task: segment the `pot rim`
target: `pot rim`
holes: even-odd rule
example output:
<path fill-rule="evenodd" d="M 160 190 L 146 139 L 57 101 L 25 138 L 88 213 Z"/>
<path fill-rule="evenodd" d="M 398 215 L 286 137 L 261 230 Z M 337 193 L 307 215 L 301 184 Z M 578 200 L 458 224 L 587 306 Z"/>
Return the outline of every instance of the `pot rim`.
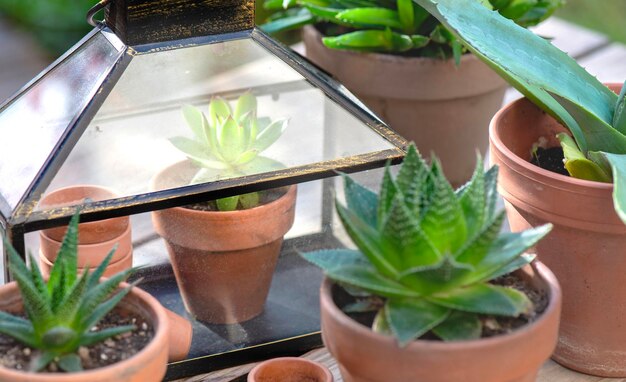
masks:
<path fill-rule="evenodd" d="M 489 125 L 489 138 L 491 145 L 497 149 L 497 151 L 503 154 L 503 160 L 508 160 L 518 167 L 512 169 L 519 173 L 519 167 L 531 173 L 535 176 L 534 180 L 540 183 L 558 187 L 572 191 L 576 188 L 585 188 L 587 192 L 591 190 L 595 192 L 605 193 L 613 190 L 613 183 L 606 183 L 575 178 L 553 172 L 532 164 L 528 161 L 518 156 L 509 149 L 504 143 L 497 132 L 497 127 L 505 117 L 510 110 L 519 107 L 519 105 L 525 102 L 531 102 L 528 98 L 525 97 L 512 101 L 498 111 L 492 119 Z M 619 85 L 616 83 L 610 83 L 606 85 Z M 539 109 L 539 106 L 533 105 Z"/>
<path fill-rule="evenodd" d="M 513 341 L 522 338 L 543 324 L 559 308 L 562 295 L 560 286 L 555 276 L 550 269 L 538 260 L 534 260 L 530 265 L 538 277 L 545 281 L 549 298 L 548 305 L 537 320 L 523 326 L 511 332 L 491 337 L 464 341 L 454 341 L 450 342 L 416 339 L 403 348 L 409 350 L 414 349 L 422 351 L 445 351 L 453 347 L 459 351 L 473 351 L 489 345 L 505 341 Z M 334 282 L 325 276 L 321 288 L 322 304 L 341 325 L 349 327 L 360 335 L 366 335 L 374 338 L 378 341 L 392 341 L 397 346 L 397 340 L 392 336 L 387 336 L 373 331 L 369 328 L 355 321 L 342 311 L 334 302 L 332 298 L 331 288 Z"/>
<path fill-rule="evenodd" d="M 15 378 L 19 381 L 46 382 L 82 382 L 91 376 L 95 376 L 99 373 L 103 372 L 107 372 L 113 375 L 124 375 L 124 370 L 128 369 L 132 369 L 132 362 L 138 362 L 143 363 L 141 359 L 148 358 L 153 354 L 157 354 L 163 343 L 167 343 L 168 339 L 168 320 L 167 315 L 164 309 L 156 299 L 148 293 L 135 286 L 131 290 L 128 294 L 138 300 L 140 304 L 127 301 L 126 303 L 132 305 L 138 305 L 149 313 L 155 332 L 150 342 L 138 352 L 131 357 L 122 361 L 106 366 L 95 369 L 87 370 L 75 373 L 37 373 L 25 372 L 0 366 L 2 375 L 9 378 Z M 0 287 L 1 288 L 13 288 L 15 299 L 4 302 L 9 303 L 21 298 L 17 283 L 14 281 Z M 129 285 L 128 283 L 121 283 L 119 288 L 123 288 Z M 125 302 L 126 296 L 121 302 Z"/>
<path fill-rule="evenodd" d="M 307 365 L 309 365 L 313 367 L 317 370 L 321 371 L 325 378 L 325 380 L 320 382 L 331 382 L 334 380 L 333 376 L 328 367 L 319 362 L 314 361 L 309 359 L 298 357 L 277 357 L 259 363 L 253 367 L 250 371 L 248 375 L 247 381 L 250 382 L 258 381 L 254 378 L 258 378 L 257 374 L 259 374 L 261 370 L 269 365 L 284 363 Z"/>
<path fill-rule="evenodd" d="M 41 208 L 44 201 L 49 197 L 65 191 L 79 188 L 94 189 L 107 192 L 110 196 L 105 199 L 97 200 L 98 201 L 113 199 L 120 197 L 118 192 L 114 189 L 109 187 L 99 185 L 91 184 L 77 184 L 59 188 L 52 191 L 48 193 L 44 194 L 38 202 L 37 206 L 42 210 L 49 210 L 62 207 L 72 206 L 73 204 L 67 202 L 59 204 L 58 203 L 52 204 L 48 204 L 44 203 L 43 206 L 46 208 Z M 90 223 L 91 222 L 87 222 L 83 224 Z"/>

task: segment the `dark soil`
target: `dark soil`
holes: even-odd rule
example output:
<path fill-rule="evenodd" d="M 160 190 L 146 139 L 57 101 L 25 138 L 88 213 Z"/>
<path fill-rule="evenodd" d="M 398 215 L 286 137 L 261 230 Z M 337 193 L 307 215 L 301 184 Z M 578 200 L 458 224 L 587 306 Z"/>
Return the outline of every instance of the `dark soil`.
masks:
<path fill-rule="evenodd" d="M 288 187 L 282 187 L 280 188 L 272 189 L 259 192 L 259 205 L 267 204 L 273 202 L 281 197 L 287 193 Z M 210 200 L 212 201 L 202 202 L 184 206 L 184 208 L 200 211 L 219 211 L 216 204 L 215 200 Z M 240 203 L 237 208 L 238 210 L 243 209 Z"/>
<path fill-rule="evenodd" d="M 569 174 L 565 167 L 563 162 L 564 158 L 563 149 L 560 147 L 553 147 L 545 149 L 540 147 L 538 147 L 535 152 L 530 159 L 530 163 L 549 171 L 564 175 L 569 176 Z"/>
<path fill-rule="evenodd" d="M 139 316 L 126 314 L 123 316 L 115 312 L 111 312 L 92 330 L 96 331 L 107 328 L 132 324 L 136 326 L 135 330 L 108 339 L 103 342 L 87 347 L 81 347 L 78 352 L 82 360 L 82 365 L 85 370 L 100 368 L 129 358 L 137 353 L 147 345 L 154 335 L 154 330 L 150 323 Z M 37 355 L 37 350 L 26 347 L 10 337 L 0 334 L 0 365 L 9 368 L 20 370 L 28 370 L 32 357 Z M 62 372 L 53 361 L 44 371 L 49 372 Z"/>
<path fill-rule="evenodd" d="M 526 294 L 533 304 L 534 309 L 530 314 L 517 317 L 510 317 L 483 315 L 479 316 L 483 325 L 481 338 L 485 338 L 508 333 L 537 320 L 545 310 L 547 308 L 549 300 L 546 292 L 533 289 L 522 280 L 513 274 L 509 274 L 490 281 L 492 284 L 511 287 L 520 291 Z M 341 308 L 351 303 L 355 302 L 355 298 L 350 295 L 341 287 L 335 286 L 333 289 L 333 295 L 335 303 Z M 347 313 L 351 318 L 365 326 L 371 327 L 375 316 L 375 312 L 368 312 L 366 313 Z M 425 340 L 440 340 L 437 336 L 430 332 L 419 338 Z M 380 306 L 384 303 L 381 299 Z"/>

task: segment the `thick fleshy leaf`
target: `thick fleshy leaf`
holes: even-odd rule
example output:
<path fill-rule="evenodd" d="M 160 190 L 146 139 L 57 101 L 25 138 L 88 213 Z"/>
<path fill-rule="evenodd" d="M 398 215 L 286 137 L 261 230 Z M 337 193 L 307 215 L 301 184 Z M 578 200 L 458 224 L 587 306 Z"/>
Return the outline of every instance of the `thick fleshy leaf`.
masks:
<path fill-rule="evenodd" d="M 216 129 L 217 126 L 221 124 L 224 119 L 228 118 L 231 114 L 231 109 L 227 101 L 219 97 L 216 97 L 211 100 L 209 104 L 209 121 L 212 128 Z"/>
<path fill-rule="evenodd" d="M 482 331 L 482 325 L 480 320 L 476 314 L 459 311 L 453 311 L 443 322 L 432 329 L 433 333 L 443 340 L 446 341 L 457 341 L 477 339 L 481 337 Z"/>
<path fill-rule="evenodd" d="M 390 299 L 386 305 L 386 310 L 387 320 L 394 335 L 397 339 L 401 347 L 405 346 L 412 341 L 420 337 L 439 324 L 446 319 L 450 313 L 450 309 L 444 307 L 421 299 Z"/>
<path fill-rule="evenodd" d="M 412 0 L 397 0 L 397 11 L 400 22 L 401 23 L 403 32 L 407 34 L 413 34 L 415 31 L 415 15 L 414 8 Z"/>
<path fill-rule="evenodd" d="M 239 196 L 239 201 L 244 209 L 247 209 L 255 207 L 259 205 L 260 200 L 260 196 L 258 192 L 254 192 L 245 194 Z"/>
<path fill-rule="evenodd" d="M 492 220 L 497 212 L 497 205 L 498 195 L 497 188 L 498 166 L 494 165 L 485 174 L 484 182 L 485 186 L 485 198 L 486 202 L 485 211 L 485 221 L 489 221 Z"/>
<path fill-rule="evenodd" d="M 223 124 L 219 141 L 219 152 L 226 162 L 234 162 L 241 154 L 244 148 L 243 136 L 244 138 L 243 127 L 241 127 L 232 117 L 228 117 Z"/>
<path fill-rule="evenodd" d="M 430 38 L 426 36 L 413 34 L 410 37 L 413 45 L 413 49 L 417 49 L 425 47 L 430 42 Z"/>
<path fill-rule="evenodd" d="M 102 342 L 108 338 L 128 332 L 134 330 L 136 327 L 133 325 L 125 325 L 123 326 L 113 327 L 105 329 L 100 330 L 95 332 L 91 332 L 87 333 L 81 337 L 80 346 L 88 346 Z"/>
<path fill-rule="evenodd" d="M 344 192 L 348 208 L 351 210 L 365 222 L 374 228 L 377 227 L 377 216 L 378 196 L 374 192 L 358 183 L 348 176 L 348 175 L 343 174 L 344 186 Z"/>
<path fill-rule="evenodd" d="M 420 297 L 418 291 L 407 287 L 384 276 L 373 267 L 369 265 L 350 265 L 339 267 L 335 267 L 326 271 L 326 276 L 339 283 L 343 283 L 360 288 L 375 295 L 389 298 L 404 297 Z"/>
<path fill-rule="evenodd" d="M 197 141 L 208 146 L 209 144 L 209 139 L 206 133 L 203 120 L 204 120 L 203 113 L 197 108 L 193 106 L 189 105 L 183 105 L 182 110 L 183 116 L 187 124 L 192 131 Z"/>
<path fill-rule="evenodd" d="M 32 372 L 36 372 L 40 371 L 46 367 L 49 363 L 53 361 L 57 354 L 48 351 L 44 351 L 39 354 L 33 357 L 29 365 L 29 370 Z"/>
<path fill-rule="evenodd" d="M 99 281 L 103 276 L 112 258 L 118 247 L 118 244 L 115 244 L 109 252 L 105 258 L 98 266 L 94 271 L 89 274 L 89 278 L 86 289 L 89 290 L 97 285 Z"/>
<path fill-rule="evenodd" d="M 241 165 L 248 163 L 256 158 L 258 154 L 258 150 L 249 150 L 242 153 L 241 154 L 236 160 L 237 163 Z"/>
<path fill-rule="evenodd" d="M 347 266 L 357 265 L 358 266 L 367 266 L 369 263 L 367 259 L 360 251 L 348 249 L 331 249 L 327 250 L 322 250 L 311 252 L 301 254 L 303 258 L 326 271 Z"/>
<path fill-rule="evenodd" d="M 76 317 L 77 322 L 73 322 L 77 327 L 84 328 L 84 330 L 89 330 L 95 325 L 123 299 L 137 282 L 135 282 L 125 288 L 120 290 L 105 302 L 95 305 L 95 309 L 78 313 Z"/>
<path fill-rule="evenodd" d="M 394 32 L 389 29 L 387 30 L 362 30 L 348 33 L 334 37 L 324 37 L 322 40 L 325 46 L 332 49 L 338 49 L 360 51 L 397 52 L 407 51 L 413 47 L 413 43 L 410 36 Z"/>
<path fill-rule="evenodd" d="M 235 108 L 233 116 L 237 122 L 241 122 L 241 117 L 249 113 L 253 119 L 256 113 L 257 106 L 257 102 L 256 97 L 251 94 L 250 92 L 246 92 L 238 98 Z"/>
<path fill-rule="evenodd" d="M 623 134 L 626 134 L 626 81 L 622 88 L 616 104 L 616 106 L 612 124 L 613 127 Z"/>
<path fill-rule="evenodd" d="M 485 221 L 486 208 L 484 171 L 482 158 L 477 153 L 477 164 L 473 176 L 466 185 L 460 198 L 460 203 L 466 223 L 467 231 L 467 237 L 472 238 L 476 233 L 480 231 Z"/>
<path fill-rule="evenodd" d="M 536 259 L 536 255 L 532 254 L 523 254 L 512 261 L 499 269 L 486 278 L 485 281 L 489 281 L 501 276 L 508 274 L 517 270 L 529 264 Z"/>
<path fill-rule="evenodd" d="M 342 311 L 349 313 L 362 313 L 378 311 L 381 308 L 380 299 L 364 299 L 346 305 L 342 307 Z"/>
<path fill-rule="evenodd" d="M 206 146 L 199 142 L 182 136 L 175 137 L 169 138 L 170 143 L 175 146 L 178 150 L 182 151 L 188 157 L 193 160 L 199 161 L 208 161 L 215 160 L 211 153 L 206 150 Z"/>
<path fill-rule="evenodd" d="M 337 14 L 336 18 L 342 22 L 347 23 L 355 27 L 364 28 L 364 27 L 385 28 L 387 27 L 400 30 L 404 28 L 396 11 L 391 9 L 374 7 L 375 8 L 354 8 L 343 11 Z"/>
<path fill-rule="evenodd" d="M 610 172 L 605 172 L 604 169 L 597 164 L 587 158 L 579 149 L 575 141 L 570 136 L 565 133 L 558 133 L 557 137 L 563 150 L 565 161 L 564 165 L 570 175 L 575 178 L 601 182 L 605 182 L 610 183 L 612 180 Z"/>
<path fill-rule="evenodd" d="M 284 31 L 301 28 L 302 26 L 313 23 L 315 21 L 315 17 L 305 8 L 299 10 L 294 14 L 290 16 L 273 20 L 259 26 L 265 32 L 269 34 L 274 34 L 279 32 Z"/>
<path fill-rule="evenodd" d="M 236 195 L 234 196 L 222 198 L 216 200 L 216 204 L 219 211 L 232 211 L 236 210 L 239 202 L 239 196 Z"/>
<path fill-rule="evenodd" d="M 377 208 L 377 221 L 380 229 L 386 220 L 388 214 L 394 200 L 395 196 L 398 191 L 394 180 L 392 176 L 389 163 L 385 168 L 380 190 L 379 193 L 379 202 Z"/>
<path fill-rule="evenodd" d="M 420 201 L 422 184 L 428 176 L 428 167 L 419 154 L 415 146 L 411 144 L 408 149 L 402 165 L 395 180 L 398 190 L 403 194 L 404 202 L 413 216 L 417 218 L 420 213 Z"/>
<path fill-rule="evenodd" d="M 455 257 L 458 262 L 470 264 L 474 266 L 478 265 L 487 254 L 492 247 L 492 245 L 499 235 L 505 215 L 504 211 L 501 211 L 492 222 L 484 226 L 472 239 L 467 241 Z"/>
<path fill-rule="evenodd" d="M 96 309 L 97 306 L 109 297 L 112 293 L 118 289 L 119 284 L 127 279 L 136 269 L 131 268 L 120 272 L 112 276 L 106 280 L 100 283 L 88 291 L 84 296 L 80 307 L 76 316 L 79 319 L 85 317 Z"/>
<path fill-rule="evenodd" d="M 76 279 L 78 242 L 78 233 L 79 211 L 78 211 L 72 216 L 58 253 L 51 272 L 48 284 L 48 289 L 54 288 L 55 282 L 56 281 L 53 276 L 55 266 L 59 263 L 61 268 L 65 268 L 64 286 L 63 291 L 68 290 L 71 285 L 73 285 Z"/>
<path fill-rule="evenodd" d="M 68 372 L 78 372 L 83 370 L 81 362 L 81 357 L 76 354 L 67 354 L 60 357 L 57 364 L 61 370 Z"/>
<path fill-rule="evenodd" d="M 626 224 L 626 155 L 603 153 L 611 165 L 613 173 L 613 182 L 614 186 L 613 193 L 613 202 L 615 210 L 622 221 Z"/>
<path fill-rule="evenodd" d="M 89 278 L 89 272 L 88 268 L 85 268 L 80 278 L 72 287 L 64 297 L 54 312 L 59 320 L 58 324 L 65 323 L 70 324 L 72 319 L 77 311 L 87 287 Z"/>
<path fill-rule="evenodd" d="M 409 285 L 424 294 L 431 294 L 440 291 L 453 289 L 463 285 L 465 278 L 474 272 L 474 268 L 470 264 L 460 263 L 455 260 L 451 255 L 445 254 L 439 263 L 431 267 L 427 267 L 410 273 L 406 272 L 402 274 L 401 283 Z"/>
<path fill-rule="evenodd" d="M 280 120 L 277 120 L 273 122 L 267 127 L 260 132 L 257 136 L 256 140 L 251 147 L 261 153 L 277 141 L 286 129 L 288 124 L 288 120 L 284 119 Z"/>
<path fill-rule="evenodd" d="M 386 305 L 381 309 L 380 309 L 376 315 L 372 324 L 372 329 L 374 332 L 389 336 L 393 334 L 389 324 L 386 312 Z"/>
<path fill-rule="evenodd" d="M 6 321 L 4 319 L 0 319 L 0 333 L 4 334 L 15 339 L 23 344 L 32 348 L 36 348 L 40 346 L 40 344 L 37 340 L 34 329 L 30 323 L 22 323 Z"/>
<path fill-rule="evenodd" d="M 453 290 L 445 293 L 429 296 L 428 299 L 432 302 L 449 308 L 466 312 L 482 314 L 490 314 L 508 316 L 517 316 L 523 313 L 527 313 L 532 307 L 532 304 L 526 295 L 521 292 L 511 288 L 487 284 L 478 284 Z"/>

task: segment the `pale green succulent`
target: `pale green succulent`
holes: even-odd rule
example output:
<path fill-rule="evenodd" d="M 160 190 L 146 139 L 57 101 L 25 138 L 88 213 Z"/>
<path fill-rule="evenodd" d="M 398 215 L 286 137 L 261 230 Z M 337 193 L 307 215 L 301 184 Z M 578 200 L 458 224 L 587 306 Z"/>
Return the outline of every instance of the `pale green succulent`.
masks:
<path fill-rule="evenodd" d="M 63 370 L 70 372 L 82 370 L 81 359 L 77 353 L 80 346 L 89 346 L 134 329 L 134 325 L 127 325 L 94 331 L 91 330 L 101 319 L 115 307 L 130 290 L 131 286 L 118 291 L 119 284 L 127 279 L 134 269 L 130 269 L 116 274 L 105 281 L 99 282 L 116 249 L 114 247 L 105 259 L 92 274 L 86 269 L 79 277 L 77 269 L 78 211 L 72 218 L 47 282 L 43 278 L 36 260 L 30 256 L 30 270 L 8 241 L 4 240 L 9 253 L 11 273 L 18 285 L 23 302 L 26 318 L 15 316 L 5 312 L 0 312 L 0 333 L 10 336 L 26 346 L 38 350 L 39 354 L 34 357 L 31 366 L 32 371 L 39 371 L 53 361 Z"/>
<path fill-rule="evenodd" d="M 573 139 L 564 134 L 558 135 L 564 151 L 567 169 L 572 177 L 603 182 L 614 182 L 613 198 L 616 212 L 626 224 L 626 86 L 618 96 L 584 69 L 573 59 L 547 41 L 524 29 L 495 12 L 489 11 L 474 0 L 413 0 L 426 9 L 451 31 L 477 56 L 494 69 L 505 79 L 537 105 L 560 121 L 571 132 Z"/>
<path fill-rule="evenodd" d="M 268 118 L 257 118 L 257 99 L 250 93 L 246 93 L 239 97 L 233 110 L 227 101 L 221 98 L 214 98 L 209 102 L 208 117 L 196 107 L 187 105 L 182 108 L 183 115 L 194 136 L 193 138 L 179 137 L 170 138 L 170 142 L 201 168 L 190 182 L 194 184 L 260 173 L 285 168 L 282 163 L 259 155 L 278 140 L 287 126 L 288 121 L 284 119 L 272 121 Z M 216 200 L 219 210 L 235 210 L 240 204 L 244 209 L 256 206 L 260 200 L 257 192 Z"/>
<path fill-rule="evenodd" d="M 522 254 L 549 232 L 552 226 L 546 225 L 519 233 L 499 234 L 505 213 L 496 211 L 496 192 L 497 167 L 484 172 L 482 162 L 479 158 L 473 177 L 466 185 L 455 191 L 443 175 L 438 159 L 434 159 L 430 168 L 421 158 L 412 144 L 395 180 L 387 166 L 378 195 L 345 176 L 344 185 L 347 207 L 336 202 L 337 212 L 348 234 L 359 250 L 325 250 L 304 254 L 305 259 L 321 267 L 328 277 L 360 296 L 363 291 L 384 300 L 382 307 L 370 299 L 348 306 L 347 311 L 378 309 L 373 329 L 384 333 L 391 332 L 402 346 L 430 331 L 444 340 L 472 339 L 480 337 L 482 328 L 479 315 L 517 316 L 532 310 L 532 303 L 524 293 L 512 288 L 490 284 L 490 280 L 511 272 L 529 263 L 535 256 Z"/>

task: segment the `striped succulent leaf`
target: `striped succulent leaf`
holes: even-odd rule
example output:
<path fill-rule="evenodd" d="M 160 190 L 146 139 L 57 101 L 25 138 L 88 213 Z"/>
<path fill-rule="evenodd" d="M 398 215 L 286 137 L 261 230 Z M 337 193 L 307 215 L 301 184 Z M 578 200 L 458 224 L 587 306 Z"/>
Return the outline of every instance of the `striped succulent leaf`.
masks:
<path fill-rule="evenodd" d="M 549 225 L 518 233 L 499 234 L 504 214 L 495 210 L 497 169 L 493 168 L 485 173 L 480 156 L 472 178 L 466 185 L 455 191 L 444 176 L 438 160 L 434 157 L 429 167 L 420 156 L 412 144 L 395 179 L 387 166 L 378 195 L 348 177 L 344 176 L 344 188 L 347 206 L 335 203 L 342 224 L 359 250 L 325 250 L 303 254 L 304 258 L 322 268 L 329 278 L 343 285 L 383 298 L 385 302 L 377 314 L 374 326 L 375 330 L 390 331 L 404 345 L 430 331 L 445 340 L 477 338 L 481 332 L 478 314 L 517 316 L 530 310 L 532 306 L 526 295 L 514 289 L 488 283 L 494 278 L 513 271 L 532 261 L 533 257 L 522 254 L 550 231 Z M 369 308 L 377 304 L 360 304 Z"/>

